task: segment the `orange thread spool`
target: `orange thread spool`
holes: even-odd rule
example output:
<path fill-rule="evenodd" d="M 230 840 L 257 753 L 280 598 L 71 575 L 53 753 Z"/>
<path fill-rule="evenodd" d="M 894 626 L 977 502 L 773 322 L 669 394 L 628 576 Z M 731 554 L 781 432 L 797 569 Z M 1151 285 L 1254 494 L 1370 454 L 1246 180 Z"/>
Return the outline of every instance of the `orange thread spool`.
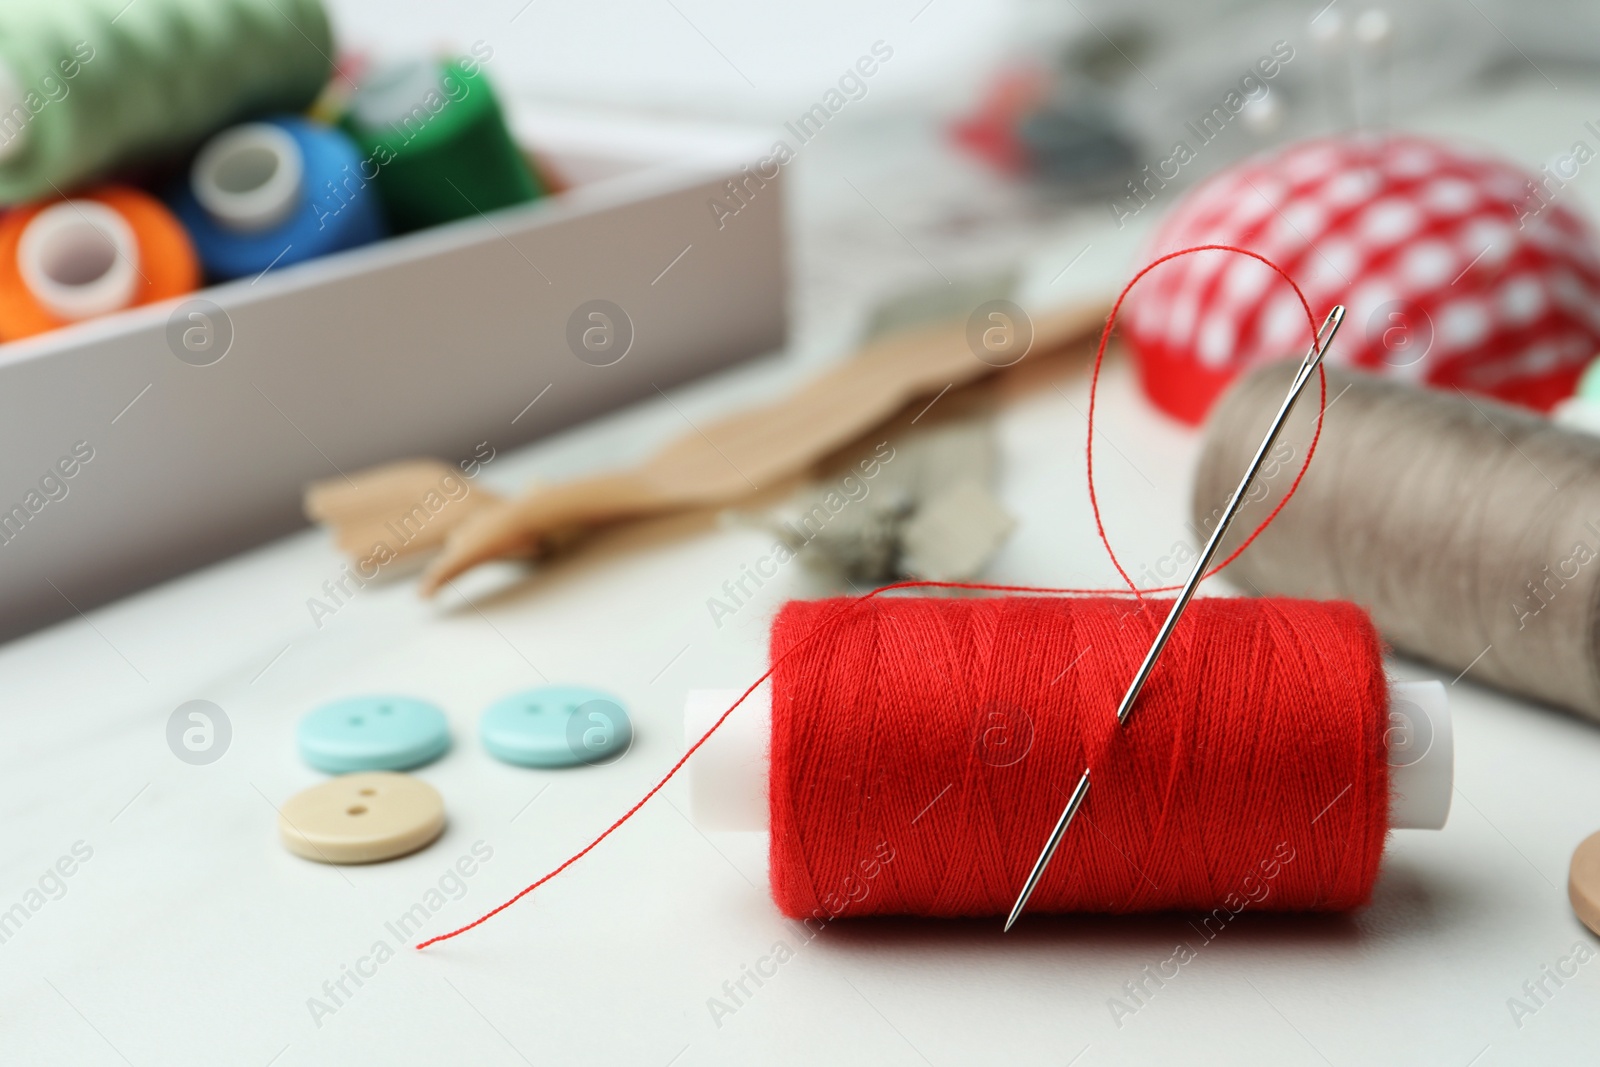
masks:
<path fill-rule="evenodd" d="M 30 205 L 0 217 L 0 341 L 18 340 L 113 311 L 163 300 L 195 290 L 200 282 L 198 259 L 187 234 L 165 206 L 147 194 L 134 188 L 109 186 L 69 199 Z M 132 268 L 128 285 L 118 287 L 116 275 L 125 275 Z"/>

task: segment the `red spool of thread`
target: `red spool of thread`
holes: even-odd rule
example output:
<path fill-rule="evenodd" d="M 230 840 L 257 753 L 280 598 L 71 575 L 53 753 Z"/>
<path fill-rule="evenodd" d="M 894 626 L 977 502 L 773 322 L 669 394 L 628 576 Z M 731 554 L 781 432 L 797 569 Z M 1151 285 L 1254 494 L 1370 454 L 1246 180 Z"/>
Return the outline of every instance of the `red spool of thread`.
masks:
<path fill-rule="evenodd" d="M 778 906 L 793 918 L 826 920 L 844 915 L 1004 916 L 1083 765 L 1116 797 L 1096 816 L 1084 808 L 1063 846 L 1079 854 L 1052 865 L 1030 899 L 1031 911 L 1139 912 L 1187 907 L 1339 912 L 1367 901 L 1377 876 L 1392 801 L 1406 813 L 1397 825 L 1439 829 L 1449 809 L 1451 735 L 1441 686 L 1426 701 L 1442 714 L 1438 746 L 1430 729 L 1418 755 L 1404 730 L 1397 750 L 1389 748 L 1390 692 L 1377 633 L 1362 609 L 1348 603 L 1259 599 L 1193 601 L 1136 708 L 1141 730 L 1124 732 L 1112 712 L 1171 604 L 1143 598 L 1110 548 L 1096 499 L 1092 455 L 1096 386 L 1116 312 L 1136 282 L 1162 264 L 1196 252 L 1223 251 L 1260 261 L 1294 289 L 1314 335 L 1317 322 L 1294 279 L 1263 255 L 1232 245 L 1202 245 L 1171 252 L 1143 268 L 1121 291 L 1102 332 L 1091 375 L 1086 455 L 1089 496 L 1100 538 L 1136 601 L 1091 590 L 929 582 L 898 583 L 852 600 L 789 603 L 774 623 L 769 671 L 740 693 L 690 692 L 685 717 L 717 708 L 691 728 L 690 747 L 638 801 L 577 852 L 506 900 L 465 925 L 422 941 L 418 950 L 455 938 L 486 923 L 576 864 L 634 817 L 709 742 L 770 678 L 768 761 L 748 749 L 760 730 L 734 730 L 711 807 L 743 807 L 753 776 L 769 801 L 771 883 Z M 1071 599 L 1008 596 L 976 600 L 879 598 L 912 585 L 990 592 L 1075 594 Z M 917 840 L 918 824 L 958 785 L 957 811 L 927 824 L 938 837 Z M 1399 752 L 1415 799 L 1390 794 L 1389 756 Z M 1277 517 L 1277 510 L 1208 574 L 1222 570 Z M 1315 435 L 1285 501 L 1292 497 L 1316 449 Z M 933 798 L 911 815 L 915 793 Z M 894 876 L 870 886 L 893 863 Z"/>
<path fill-rule="evenodd" d="M 1365 903 L 1374 884 L 1388 828 L 1387 691 L 1380 639 L 1364 611 L 1349 603 L 1262 599 L 1202 599 L 1192 602 L 1127 726 L 1119 729 L 1113 712 L 1171 602 L 1008 597 L 973 599 L 893 598 L 790 602 L 773 625 L 770 881 L 777 906 L 793 919 L 872 915 L 1005 916 L 1083 767 L 1091 767 L 1095 789 L 1032 898 L 1030 912 L 1119 913 L 1211 908 L 1247 900 L 1257 909 L 1339 912 Z"/>
<path fill-rule="evenodd" d="M 107 187 L 76 198 L 21 208 L 0 218 L 0 341 L 16 340 L 120 309 L 155 302 L 195 290 L 200 280 L 197 256 L 183 227 L 158 200 L 133 188 Z"/>

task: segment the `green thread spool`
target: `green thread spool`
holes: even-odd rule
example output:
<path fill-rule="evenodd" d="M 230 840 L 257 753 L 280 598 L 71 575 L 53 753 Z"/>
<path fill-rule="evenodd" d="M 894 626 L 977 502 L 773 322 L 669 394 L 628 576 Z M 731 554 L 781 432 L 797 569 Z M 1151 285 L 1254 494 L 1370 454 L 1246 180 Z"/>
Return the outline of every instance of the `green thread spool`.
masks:
<path fill-rule="evenodd" d="M 415 61 L 379 69 L 357 88 L 344 124 L 363 150 L 395 231 L 405 232 L 533 200 L 545 192 L 510 136 L 499 104 L 476 59 L 444 63 Z"/>
<path fill-rule="evenodd" d="M 0 2 L 0 203 L 16 203 L 59 193 L 128 166 L 187 151 L 217 129 L 262 113 L 301 111 L 310 105 L 329 79 L 333 46 L 330 25 L 319 0 L 25 0 Z"/>

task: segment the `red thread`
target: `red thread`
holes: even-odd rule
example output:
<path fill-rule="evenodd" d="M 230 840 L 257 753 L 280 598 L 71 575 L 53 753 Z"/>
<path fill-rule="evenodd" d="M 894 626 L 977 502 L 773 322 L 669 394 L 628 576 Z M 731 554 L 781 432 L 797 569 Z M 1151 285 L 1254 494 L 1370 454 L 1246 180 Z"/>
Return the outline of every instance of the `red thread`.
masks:
<path fill-rule="evenodd" d="M 751 694 L 791 658 L 823 634 L 845 612 L 895 590 L 919 588 L 941 588 L 1073 596 L 1097 595 L 1104 596 L 1129 595 L 1116 589 L 1010 586 L 1001 584 L 924 581 L 905 581 L 883 586 L 854 599 L 827 601 L 830 608 L 809 633 L 788 645 L 781 654 L 775 650 L 772 663 L 650 789 L 645 795 L 582 849 L 501 904 L 466 925 L 416 944 L 418 950 L 460 935 L 488 921 L 576 863 L 629 820 L 667 784 L 721 725 Z M 1132 287 L 1156 266 L 1174 258 L 1203 251 L 1223 251 L 1245 255 L 1263 262 L 1286 280 L 1303 304 L 1314 345 L 1318 326 L 1301 288 L 1279 267 L 1255 252 L 1229 245 L 1202 245 L 1169 253 L 1146 266 L 1125 285 L 1109 313 L 1098 344 L 1093 367 L 1089 397 L 1087 461 L 1088 487 L 1098 535 L 1132 596 L 1142 601 L 1143 593 L 1171 591 L 1178 586 L 1155 587 L 1141 590 L 1134 586 L 1112 550 L 1104 528 L 1094 487 L 1092 455 L 1095 402 L 1104 354 L 1120 308 Z M 1322 374 L 1318 416 L 1314 437 L 1295 479 L 1280 503 L 1228 557 L 1207 571 L 1208 578 L 1229 565 L 1271 523 L 1296 492 L 1314 454 L 1322 425 L 1322 411 L 1326 406 L 1326 379 Z M 1146 640 L 1153 635 L 1156 624 L 1152 620 Z"/>
<path fill-rule="evenodd" d="M 1124 598 L 996 597 L 789 602 L 773 623 L 770 881 L 778 908 L 794 919 L 873 915 L 987 916 L 1006 915 L 1083 767 L 1090 766 L 1095 788 L 1030 901 L 1031 912 L 1107 912 L 1197 909 L 1347 910 L 1368 900 L 1388 830 L 1387 689 L 1380 639 L 1365 612 L 1350 603 L 1208 597 L 1192 603 L 1125 730 L 1111 713 L 1148 647 L 1147 627 L 1125 625 L 1137 608 Z"/>
<path fill-rule="evenodd" d="M 1162 256 L 1141 269 L 1121 290 L 1109 314 L 1098 343 L 1092 371 L 1087 420 L 1088 426 L 1086 453 L 1088 491 L 1098 536 L 1122 579 L 1137 598 L 1144 592 L 1159 592 L 1177 590 L 1179 585 L 1155 587 L 1141 591 L 1134 584 L 1115 555 L 1104 528 L 1094 482 L 1093 467 L 1094 418 L 1098 384 L 1106 348 L 1122 304 L 1135 285 L 1158 266 L 1176 258 L 1204 251 L 1222 251 L 1243 255 L 1265 264 L 1288 282 L 1302 305 L 1311 329 L 1313 347 L 1317 344 L 1318 324 L 1301 289 L 1285 271 L 1258 253 L 1231 245 L 1209 244 L 1182 249 Z M 1234 561 L 1272 522 L 1296 492 L 1315 452 L 1322 427 L 1322 412 L 1326 405 L 1326 373 L 1319 362 L 1319 411 L 1312 439 L 1303 462 L 1285 496 L 1252 532 L 1233 552 L 1205 573 L 1209 579 Z"/>

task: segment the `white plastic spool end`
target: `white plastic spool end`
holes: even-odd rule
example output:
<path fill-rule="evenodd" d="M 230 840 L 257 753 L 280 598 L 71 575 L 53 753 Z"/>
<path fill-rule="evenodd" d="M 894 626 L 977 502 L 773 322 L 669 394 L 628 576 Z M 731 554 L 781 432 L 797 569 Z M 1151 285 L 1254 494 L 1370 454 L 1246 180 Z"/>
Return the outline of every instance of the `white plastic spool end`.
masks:
<path fill-rule="evenodd" d="M 198 154 L 190 172 L 191 188 L 202 209 L 220 225 L 239 233 L 259 232 L 275 227 L 291 216 L 300 202 L 306 163 L 296 140 L 280 127 L 267 123 L 249 123 L 230 128 L 211 139 Z"/>
<path fill-rule="evenodd" d="M 436 61 L 420 59 L 410 59 L 381 65 L 364 78 L 351 100 L 350 109 L 357 123 L 368 130 L 401 125 L 433 113 L 428 104 L 430 96 L 443 100 L 447 98 L 443 67 Z"/>
<path fill-rule="evenodd" d="M 1453 730 L 1446 688 L 1438 681 L 1390 682 L 1390 725 L 1386 736 L 1391 778 L 1390 827 L 1396 829 L 1443 829 L 1452 803 L 1454 763 Z"/>
<path fill-rule="evenodd" d="M 18 243 L 17 262 L 22 281 L 37 302 L 58 318 L 74 321 L 111 313 L 129 306 L 136 295 L 139 279 L 139 250 L 137 238 L 130 224 L 112 208 L 93 200 L 66 200 L 41 210 L 25 227 Z"/>

